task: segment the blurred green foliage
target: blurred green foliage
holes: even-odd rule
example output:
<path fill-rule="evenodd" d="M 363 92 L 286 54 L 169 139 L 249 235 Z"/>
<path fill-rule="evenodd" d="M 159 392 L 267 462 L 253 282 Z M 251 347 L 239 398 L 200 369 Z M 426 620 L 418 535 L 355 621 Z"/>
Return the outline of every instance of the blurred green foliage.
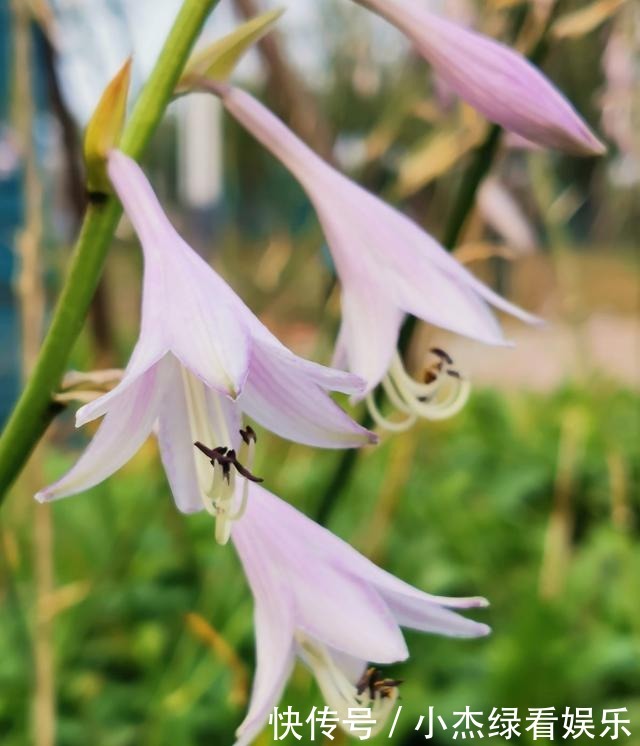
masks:
<path fill-rule="evenodd" d="M 331 528 L 397 575 L 435 594 L 486 594 L 493 606 L 475 615 L 493 626 L 491 638 L 466 642 L 408 633 L 411 661 L 391 667 L 388 672 L 403 678 L 402 711 L 392 743 L 425 743 L 415 726 L 430 704 L 450 723 L 452 713 L 468 706 L 487 715 L 493 707 L 521 707 L 564 707 L 629 708 L 633 735 L 626 743 L 638 743 L 640 716 L 640 649 L 638 521 L 638 396 L 600 382 L 585 389 L 573 385 L 550 396 L 477 391 L 466 411 L 454 420 L 391 438 L 363 456 L 358 472 L 332 516 Z M 234 550 L 216 546 L 208 516 L 181 517 L 174 507 L 152 445 L 120 473 L 88 494 L 54 504 L 56 596 L 47 601 L 55 618 L 58 745 L 163 746 L 233 743 L 233 730 L 241 720 L 253 666 L 252 602 Z M 31 640 L 34 602 L 32 529 L 34 505 L 17 491 L 3 516 L 0 579 L 0 744 L 14 746 L 29 744 L 29 706 L 33 684 Z M 312 516 L 337 454 L 298 447 L 262 434 L 259 467 L 271 488 Z M 308 672 L 298 668 L 282 701 L 305 715 L 322 701 Z M 75 456 L 71 452 L 50 449 L 47 478 L 59 475 Z M 566 530 L 566 546 L 550 531 L 557 518 Z M 435 736 L 433 743 L 452 743 L 449 733 Z M 259 743 L 273 743 L 268 730 Z M 533 742 L 529 732 L 519 742 Z"/>

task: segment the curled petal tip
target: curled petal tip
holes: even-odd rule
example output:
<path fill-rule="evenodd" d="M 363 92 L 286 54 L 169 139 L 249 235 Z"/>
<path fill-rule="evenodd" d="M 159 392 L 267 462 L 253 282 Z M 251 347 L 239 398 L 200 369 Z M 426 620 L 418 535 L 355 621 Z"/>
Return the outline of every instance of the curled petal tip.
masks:
<path fill-rule="evenodd" d="M 50 501 L 53 497 L 49 489 L 45 489 L 37 492 L 34 496 L 35 500 L 39 503 L 43 504 Z"/>
<path fill-rule="evenodd" d="M 608 147 L 590 128 L 584 121 L 578 119 L 578 125 L 576 128 L 576 133 L 572 143 L 567 142 L 566 151 L 572 153 L 577 156 L 590 157 L 599 157 L 605 155 L 608 151 Z"/>
<path fill-rule="evenodd" d="M 599 139 L 594 135 L 592 135 L 592 141 L 589 149 L 585 151 L 585 155 L 598 156 L 602 156 L 606 155 L 608 151 L 608 147 L 603 141 Z"/>
<path fill-rule="evenodd" d="M 371 445 L 377 445 L 379 442 L 379 434 L 359 426 L 357 433 L 347 443 L 341 440 L 339 445 L 336 447 L 347 448 L 360 448 Z"/>
<path fill-rule="evenodd" d="M 469 608 L 486 608 L 490 606 L 490 602 L 486 598 L 482 597 L 474 597 L 469 599 Z"/>
<path fill-rule="evenodd" d="M 349 387 L 349 393 L 352 395 L 360 398 L 366 395 L 368 387 L 368 383 L 360 376 L 355 374 L 350 374 L 345 380 Z"/>

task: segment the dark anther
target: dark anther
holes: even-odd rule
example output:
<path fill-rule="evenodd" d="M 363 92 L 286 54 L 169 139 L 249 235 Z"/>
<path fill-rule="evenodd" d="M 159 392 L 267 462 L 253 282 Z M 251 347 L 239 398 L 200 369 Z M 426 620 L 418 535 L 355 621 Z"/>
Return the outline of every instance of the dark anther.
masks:
<path fill-rule="evenodd" d="M 234 465 L 239 474 L 248 480 L 256 483 L 260 483 L 264 481 L 262 478 L 259 478 L 251 474 L 238 460 L 234 461 Z"/>
<path fill-rule="evenodd" d="M 195 447 L 208 457 L 214 461 L 219 452 L 217 449 L 210 449 L 200 442 L 198 441 L 194 443 Z"/>
<path fill-rule="evenodd" d="M 462 377 L 458 371 L 453 369 L 447 369 L 447 372 L 446 370 L 447 375 L 453 378 L 460 380 Z"/>
<path fill-rule="evenodd" d="M 393 690 L 398 688 L 404 681 L 400 679 L 390 679 L 382 679 L 374 683 L 373 687 L 376 693 L 380 695 L 381 699 L 389 698 L 392 694 Z"/>
<path fill-rule="evenodd" d="M 373 678 L 380 675 L 379 670 L 374 667 L 368 667 L 356 684 L 356 690 L 358 695 L 362 695 L 367 688 L 371 690 Z"/>
<path fill-rule="evenodd" d="M 438 376 L 433 370 L 430 369 L 425 371 L 424 378 L 424 383 L 426 384 L 430 384 L 437 380 Z"/>
<path fill-rule="evenodd" d="M 199 441 L 194 443 L 195 447 L 208 457 L 214 467 L 217 463 L 222 467 L 223 477 L 229 482 L 231 467 L 234 467 L 238 473 L 246 479 L 256 483 L 260 483 L 264 481 L 263 479 L 255 476 L 238 461 L 235 450 L 224 447 L 209 448 Z"/>
<path fill-rule="evenodd" d="M 435 347 L 431 348 L 430 352 L 445 361 L 448 365 L 452 365 L 454 361 L 449 355 L 448 353 L 440 348 Z"/>
<path fill-rule="evenodd" d="M 393 689 L 398 687 L 404 682 L 399 679 L 393 679 L 383 678 L 381 671 L 374 667 L 368 667 L 356 685 L 356 690 L 358 695 L 362 695 L 368 689 L 370 699 L 374 700 L 377 693 L 383 699 L 390 697 Z"/>
<path fill-rule="evenodd" d="M 257 441 L 257 437 L 255 432 L 249 425 L 245 429 L 241 429 L 239 432 L 245 444 L 249 445 L 252 440 L 255 444 Z"/>

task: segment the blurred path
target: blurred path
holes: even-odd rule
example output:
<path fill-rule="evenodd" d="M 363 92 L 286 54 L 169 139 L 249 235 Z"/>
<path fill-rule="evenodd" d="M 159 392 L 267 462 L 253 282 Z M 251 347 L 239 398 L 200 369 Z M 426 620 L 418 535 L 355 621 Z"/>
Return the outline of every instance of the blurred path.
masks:
<path fill-rule="evenodd" d="M 595 374 L 632 388 L 640 389 L 640 318 L 636 316 L 600 312 L 594 314 L 576 327 L 564 321 L 549 321 L 546 327 L 537 329 L 509 323 L 504 325 L 507 336 L 516 344 L 515 348 L 493 349 L 451 335 L 437 334 L 428 340 L 445 347 L 477 385 L 498 386 L 505 389 L 527 389 L 539 391 L 550 391 L 560 386 L 568 379 L 579 380 Z"/>

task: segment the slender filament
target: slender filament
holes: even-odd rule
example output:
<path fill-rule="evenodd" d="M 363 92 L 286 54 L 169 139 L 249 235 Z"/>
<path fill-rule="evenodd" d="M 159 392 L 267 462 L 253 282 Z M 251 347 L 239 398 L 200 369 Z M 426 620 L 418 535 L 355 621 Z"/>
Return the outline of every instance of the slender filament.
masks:
<path fill-rule="evenodd" d="M 443 351 L 435 347 L 430 353 L 434 359 L 425 372 L 425 382 L 420 382 L 414 379 L 408 374 L 397 351 L 386 376 L 382 380 L 381 385 L 390 403 L 404 417 L 397 419 L 391 419 L 382 413 L 372 392 L 367 395 L 366 402 L 370 414 L 377 425 L 384 429 L 395 432 L 402 432 L 413 426 L 418 418 L 433 420 L 441 420 L 454 416 L 463 408 L 469 397 L 471 389 L 470 382 L 462 376 L 453 366 L 453 360 Z"/>

